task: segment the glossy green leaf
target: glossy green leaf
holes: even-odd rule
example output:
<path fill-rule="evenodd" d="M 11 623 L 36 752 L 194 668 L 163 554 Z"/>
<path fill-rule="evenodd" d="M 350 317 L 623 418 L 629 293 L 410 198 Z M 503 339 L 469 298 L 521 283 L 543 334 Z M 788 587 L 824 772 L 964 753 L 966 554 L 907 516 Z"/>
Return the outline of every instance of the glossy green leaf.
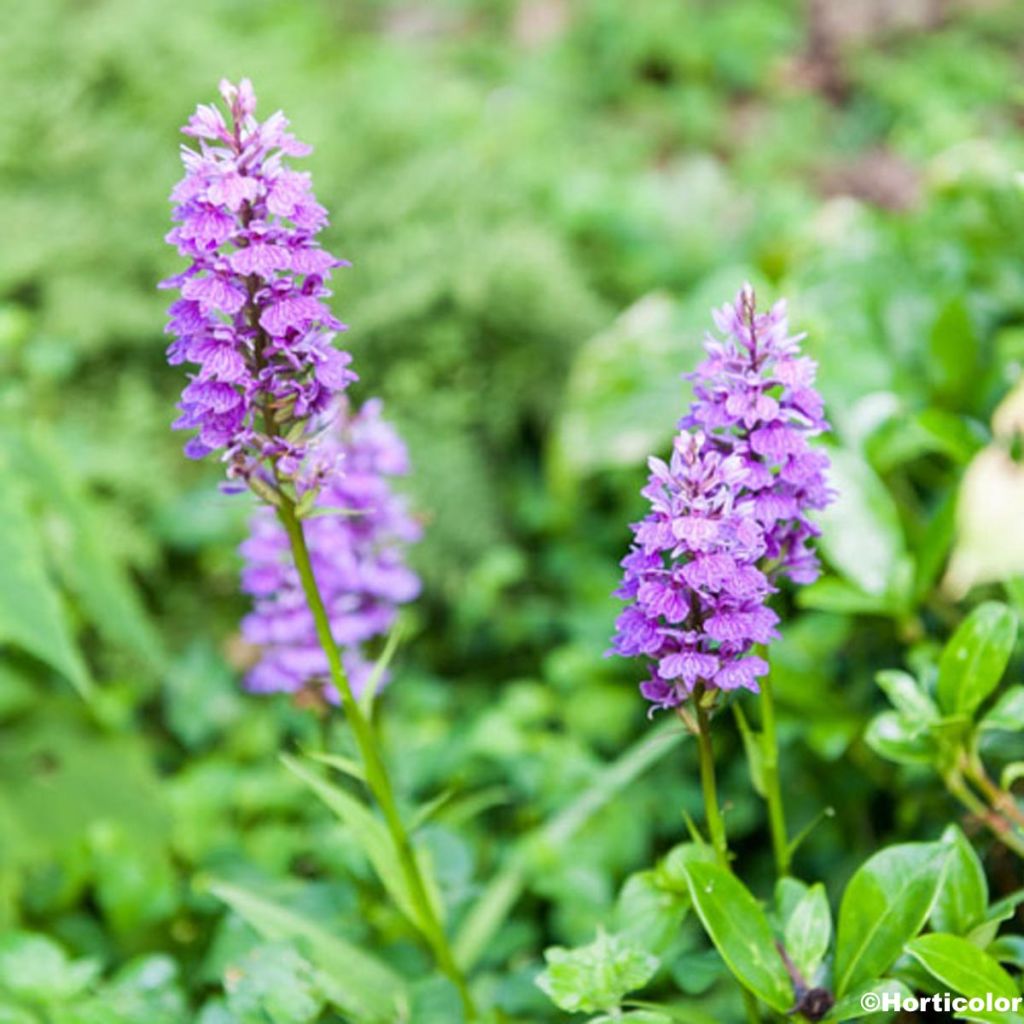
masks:
<path fill-rule="evenodd" d="M 769 1006 L 781 1013 L 789 1012 L 794 1002 L 793 986 L 785 965 L 778 951 L 770 924 L 760 904 L 731 871 L 716 864 L 691 861 L 685 867 L 693 905 L 708 935 L 733 974 L 741 984 Z"/>
<path fill-rule="evenodd" d="M 979 728 L 986 731 L 993 731 L 997 730 L 1015 732 L 1024 731 L 1024 686 L 1018 685 L 1009 688 L 999 696 L 992 708 L 985 714 L 979 723 Z"/>
<path fill-rule="evenodd" d="M 835 988 L 838 995 L 844 995 L 855 986 L 881 976 L 899 956 L 907 942 L 916 935 L 929 916 L 951 849 L 944 843 L 894 845 L 874 855 L 857 870 L 845 889 L 840 908 L 834 969 Z"/>
<path fill-rule="evenodd" d="M 1024 969 L 1024 935 L 1008 934 L 995 939 L 986 949 L 989 955 L 1001 963 L 1008 964 L 1019 969 Z"/>
<path fill-rule="evenodd" d="M 813 984 L 815 975 L 828 949 L 832 931 L 831 913 L 824 887 L 820 882 L 811 887 L 793 909 L 786 923 L 784 933 L 784 944 L 787 952 L 794 965 L 809 985 Z"/>
<path fill-rule="evenodd" d="M 893 707 L 906 721 L 909 726 L 923 727 L 939 718 L 939 712 L 937 707 L 915 678 L 908 673 L 897 670 L 882 670 L 876 674 L 876 682 L 886 695 Z"/>
<path fill-rule="evenodd" d="M 76 646 L 57 592 L 46 571 L 44 555 L 35 524 L 30 516 L 21 487 L 6 466 L 4 485 L 0 489 L 0 521 L 4 522 L 0 535 L 0 619 L 0 644 L 9 643 L 21 648 L 64 675 L 85 698 L 89 696 L 92 686 L 88 671 Z"/>
<path fill-rule="evenodd" d="M 941 933 L 930 933 L 908 943 L 906 949 L 932 976 L 952 990 L 967 996 L 982 996 L 990 992 L 997 996 L 1013 997 L 1019 994 L 1012 979 L 995 959 L 962 937 Z"/>
<path fill-rule="evenodd" d="M 943 834 L 943 841 L 949 843 L 952 850 L 931 916 L 931 924 L 938 931 L 947 932 L 957 935 L 967 935 L 973 927 L 984 919 L 988 905 L 988 886 L 983 866 L 975 849 L 958 826 L 950 825 Z"/>
<path fill-rule="evenodd" d="M 216 879 L 207 886 L 215 896 L 229 906 L 267 941 L 293 942 L 323 973 L 322 981 L 327 998 L 345 1013 L 374 1024 L 392 1024 L 399 1016 L 399 1010 L 409 999 L 403 979 L 383 962 L 307 917 L 264 898 L 246 888 Z"/>
<path fill-rule="evenodd" d="M 1013 652 L 1017 635 L 1017 618 L 1007 606 L 997 602 L 985 602 L 973 610 L 958 628 L 947 644 L 940 660 L 937 694 L 940 707 L 948 714 L 973 714 L 998 685 Z"/>
<path fill-rule="evenodd" d="M 935 758 L 937 750 L 930 738 L 908 724 L 903 716 L 895 711 L 886 711 L 876 716 L 869 724 L 864 737 L 865 741 L 874 752 L 885 759 L 902 764 L 930 764 Z"/>

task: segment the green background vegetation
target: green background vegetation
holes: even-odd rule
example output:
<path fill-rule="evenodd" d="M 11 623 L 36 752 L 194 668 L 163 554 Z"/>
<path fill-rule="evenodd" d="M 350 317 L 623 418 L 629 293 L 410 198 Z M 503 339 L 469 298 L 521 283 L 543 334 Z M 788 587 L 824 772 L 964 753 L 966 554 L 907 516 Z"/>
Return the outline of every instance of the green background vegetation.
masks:
<path fill-rule="evenodd" d="M 282 107 L 316 153 L 305 162 L 333 219 L 325 243 L 355 263 L 338 277 L 335 301 L 361 376 L 357 396 L 380 394 L 410 443 L 416 472 L 409 486 L 429 525 L 416 559 L 427 589 L 408 621 L 382 726 L 400 788 L 411 802 L 456 792 L 423 829 L 455 922 L 516 850 L 520 899 L 482 952 L 483 986 L 510 1021 L 564 1020 L 533 982 L 546 946 L 585 944 L 613 914 L 618 886 L 685 836 L 682 812 L 700 816 L 692 745 L 641 747 L 644 767 L 616 793 L 605 767 L 655 730 L 635 689 L 640 668 L 603 658 L 617 605 L 611 598 L 649 452 L 667 447 L 712 307 L 752 279 L 764 299 L 785 295 L 821 369 L 843 499 L 825 519 L 827 578 L 793 602 L 772 661 L 782 714 L 784 784 L 796 829 L 830 808 L 797 855 L 797 873 L 840 890 L 856 864 L 885 841 L 937 838 L 956 809 L 928 771 L 883 762 L 864 742 L 865 726 L 885 704 L 872 679 L 878 669 L 908 665 L 926 674 L 967 607 L 1024 572 L 1016 383 L 1024 353 L 1023 6 L 1012 2 L 815 4 L 784 0 L 437 0 L 433 2 L 4 0 L 0 4 L 0 461 L 0 638 L 8 642 L 0 662 L 0 1021 L 13 1024 L 238 1024 L 334 1020 L 299 941 L 268 948 L 241 904 L 254 893 L 414 974 L 428 965 L 349 834 L 279 764 L 279 751 L 318 745 L 322 726 L 309 710 L 240 693 L 238 558 L 248 499 L 218 494 L 216 466 L 188 464 L 168 427 L 183 374 L 164 363 L 163 295 L 154 284 L 179 265 L 164 242 L 181 123 L 223 76 L 253 78 L 265 114 Z M 717 733 L 729 828 L 748 880 L 770 879 L 767 833 L 730 718 Z M 731 996 L 695 922 L 688 921 L 655 985 L 720 1020 Z M 968 820 L 996 898 L 1020 884 L 1020 865 Z M 425 986 L 416 1022 L 448 1022 Z M 558 818 L 583 793 L 593 796 L 594 812 Z M 994 758 L 1022 757 L 1019 737 L 1003 738 Z M 338 751 L 349 744 L 338 722 L 326 726 Z M 984 448 L 989 471 L 967 468 Z"/>

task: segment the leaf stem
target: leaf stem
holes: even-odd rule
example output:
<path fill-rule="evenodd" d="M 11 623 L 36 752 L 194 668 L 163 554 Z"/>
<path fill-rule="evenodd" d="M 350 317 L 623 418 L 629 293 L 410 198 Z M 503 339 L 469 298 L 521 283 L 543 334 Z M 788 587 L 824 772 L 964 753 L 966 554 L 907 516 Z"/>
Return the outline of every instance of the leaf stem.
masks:
<path fill-rule="evenodd" d="M 947 790 L 969 811 L 991 831 L 996 838 L 1020 857 L 1024 858 L 1024 838 L 1017 835 L 1011 823 L 994 809 L 980 799 L 966 784 L 960 772 L 955 769 L 943 776 Z"/>
<path fill-rule="evenodd" d="M 468 1022 L 477 1021 L 478 1015 L 465 978 L 455 961 L 442 925 L 428 892 L 407 831 L 401 817 L 390 779 L 372 724 L 363 713 L 353 692 L 344 667 L 340 651 L 331 631 L 330 621 L 316 581 L 301 521 L 296 514 L 294 502 L 286 497 L 275 509 L 288 537 L 292 554 L 306 600 L 314 620 L 318 640 L 327 658 L 331 676 L 361 755 L 367 783 L 381 810 L 397 854 L 417 919 L 416 923 L 430 947 L 441 971 L 448 977 L 458 990 Z"/>
<path fill-rule="evenodd" d="M 776 726 L 775 707 L 770 672 L 761 681 L 762 737 L 763 780 L 776 869 L 778 877 L 786 877 L 790 872 L 791 850 L 787 834 L 784 806 L 779 775 L 779 752 Z"/>

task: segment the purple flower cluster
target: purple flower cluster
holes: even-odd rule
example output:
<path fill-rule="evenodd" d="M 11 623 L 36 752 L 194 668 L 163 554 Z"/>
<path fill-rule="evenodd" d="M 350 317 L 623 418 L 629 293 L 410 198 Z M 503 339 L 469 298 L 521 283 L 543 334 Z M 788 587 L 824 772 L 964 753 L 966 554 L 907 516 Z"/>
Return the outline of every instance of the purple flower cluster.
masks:
<path fill-rule="evenodd" d="M 818 578 L 818 561 L 810 545 L 819 532 L 807 515 L 832 500 L 826 481 L 827 456 L 809 447 L 808 440 L 828 429 L 820 396 L 814 387 L 815 362 L 799 353 L 800 336 L 789 335 L 785 303 L 779 302 L 767 313 L 756 313 L 753 290 L 746 285 L 735 301 L 713 315 L 724 341 L 709 335 L 705 344 L 706 358 L 693 375 L 695 397 L 689 414 L 682 419 L 669 464 L 652 457 L 650 479 L 642 494 L 652 503 L 649 515 L 633 526 L 634 542 L 622 564 L 625 572 L 618 595 L 630 603 L 618 617 L 612 650 L 622 656 L 647 658 L 652 673 L 640 690 L 654 705 L 667 708 L 681 704 L 698 685 L 713 689 L 758 689 L 757 679 L 769 668 L 751 649 L 775 639 L 778 617 L 766 604 L 780 576 L 802 584 Z"/>
<path fill-rule="evenodd" d="M 360 649 L 368 641 L 389 631 L 400 606 L 418 595 L 419 579 L 404 563 L 405 547 L 419 538 L 422 530 L 403 498 L 393 491 L 390 479 L 408 473 L 407 451 L 394 429 L 381 418 L 381 402 L 372 399 L 354 414 L 344 401 L 317 445 L 316 458 L 323 471 L 313 513 L 303 524 L 316 579 L 355 694 L 360 692 L 372 667 Z M 247 687 L 254 692 L 295 692 L 311 685 L 320 687 L 330 700 L 337 701 L 337 694 L 330 683 L 327 658 L 317 640 L 313 617 L 307 606 L 290 551 L 288 537 L 272 509 L 264 506 L 254 514 L 250 536 L 240 548 L 245 563 L 241 586 L 254 598 L 254 610 L 242 621 L 243 638 L 261 648 L 261 659 L 246 678 Z"/>
<path fill-rule="evenodd" d="M 180 296 L 170 307 L 167 331 L 176 338 L 168 349 L 169 362 L 199 365 L 183 392 L 176 428 L 197 431 L 184 450 L 193 459 L 221 450 L 230 476 L 248 480 L 263 460 L 271 460 L 285 477 L 294 474 L 306 453 L 305 424 L 323 414 L 353 379 L 349 355 L 332 346 L 336 332 L 345 329 L 323 302 L 332 269 L 346 264 L 320 247 L 315 237 L 326 222 L 326 211 L 314 199 L 309 174 L 290 169 L 284 158 L 307 155 L 311 150 L 288 133 L 288 122 L 280 111 L 261 123 L 255 119 L 256 99 L 248 79 L 236 86 L 223 81 L 219 89 L 230 114 L 228 121 L 215 106 L 200 106 L 182 131 L 198 141 L 198 150 L 181 147 L 186 174 L 172 192 L 174 227 L 166 238 L 191 263 L 184 272 L 163 282 L 162 287 L 180 289 Z"/>

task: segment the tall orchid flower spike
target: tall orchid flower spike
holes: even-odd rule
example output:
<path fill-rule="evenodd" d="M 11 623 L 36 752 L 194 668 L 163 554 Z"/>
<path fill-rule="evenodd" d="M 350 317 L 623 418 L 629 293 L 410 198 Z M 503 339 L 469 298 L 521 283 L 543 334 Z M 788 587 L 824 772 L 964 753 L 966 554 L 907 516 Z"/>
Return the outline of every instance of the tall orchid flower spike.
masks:
<path fill-rule="evenodd" d="M 220 452 L 230 477 L 261 487 L 296 474 L 309 448 L 310 423 L 322 417 L 355 376 L 349 355 L 333 346 L 333 339 L 344 327 L 325 304 L 332 269 L 347 264 L 320 247 L 316 237 L 328 217 L 313 195 L 310 175 L 290 168 L 287 158 L 304 156 L 312 150 L 289 133 L 287 120 L 280 111 L 261 123 L 255 119 L 256 100 L 249 80 L 236 86 L 222 81 L 220 91 L 228 110 L 227 118 L 214 106 L 199 106 L 182 131 L 198 141 L 198 148 L 181 147 L 186 174 L 172 192 L 174 227 L 166 238 L 190 262 L 186 270 L 161 284 L 180 293 L 169 309 L 167 331 L 175 337 L 168 350 L 169 362 L 197 364 L 182 395 L 176 429 L 195 431 L 184 450 L 193 459 Z"/>
<path fill-rule="evenodd" d="M 618 595 L 629 603 L 618 618 L 612 651 L 627 657 L 642 657 L 651 669 L 640 690 L 655 707 L 673 708 L 685 701 L 696 688 L 757 691 L 768 664 L 752 650 L 775 639 L 778 616 L 767 604 L 782 576 L 802 585 L 818 577 L 818 561 L 810 544 L 819 532 L 808 514 L 828 504 L 827 455 L 811 447 L 810 440 L 828 429 L 814 382 L 816 363 L 799 353 L 800 336 L 790 335 L 783 301 L 764 314 L 756 311 L 753 289 L 748 284 L 734 302 L 713 314 L 723 339 L 709 335 L 705 344 L 706 358 L 692 375 L 695 401 L 680 423 L 670 462 L 650 459 L 650 478 L 642 493 L 650 501 L 650 513 L 632 527 L 634 538 Z"/>

